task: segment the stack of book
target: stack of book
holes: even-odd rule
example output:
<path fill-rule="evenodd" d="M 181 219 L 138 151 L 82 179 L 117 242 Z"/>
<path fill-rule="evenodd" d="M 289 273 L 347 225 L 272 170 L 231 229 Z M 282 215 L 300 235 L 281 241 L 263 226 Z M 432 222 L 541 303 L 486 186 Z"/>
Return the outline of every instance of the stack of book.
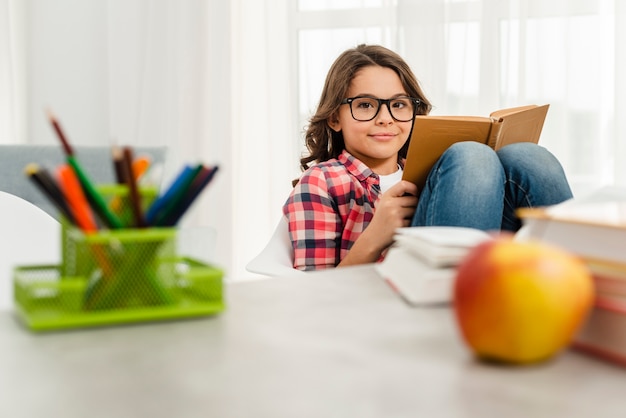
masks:
<path fill-rule="evenodd" d="M 573 347 L 580 350 L 626 366 L 626 189 L 607 187 L 581 198 L 577 198 L 552 207 L 520 210 L 519 214 L 525 224 L 518 234 L 518 239 L 538 239 L 561 247 L 579 256 L 586 262 L 593 276 L 596 294 L 595 305 L 586 322 L 574 340 Z"/>
<path fill-rule="evenodd" d="M 477 229 L 458 227 L 430 226 L 432 227 L 414 227 L 400 228 L 396 230 L 394 245 L 389 249 L 383 260 L 375 265 L 377 272 L 391 287 L 398 294 L 411 306 L 420 306 L 438 304 L 446 304 L 452 301 L 453 285 L 457 266 L 472 248 L 482 242 L 492 238 L 488 233 Z"/>

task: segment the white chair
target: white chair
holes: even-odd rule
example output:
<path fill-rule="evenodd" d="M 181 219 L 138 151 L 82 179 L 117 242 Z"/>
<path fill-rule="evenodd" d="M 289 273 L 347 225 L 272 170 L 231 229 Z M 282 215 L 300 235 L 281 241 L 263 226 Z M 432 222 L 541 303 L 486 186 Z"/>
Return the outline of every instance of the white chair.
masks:
<path fill-rule="evenodd" d="M 288 229 L 288 225 L 286 219 L 282 217 L 277 225 L 271 238 L 262 251 L 246 265 L 246 270 L 250 272 L 272 277 L 282 277 L 286 276 L 293 277 L 299 275 L 305 274 L 305 272 L 293 268 L 293 251 Z"/>
<path fill-rule="evenodd" d="M 59 263 L 61 255 L 61 232 L 60 223 L 44 210 L 25 200 L 12 194 L 0 191 L 0 309 L 4 310 L 13 308 L 13 270 L 15 266 L 28 265 L 54 265 Z"/>

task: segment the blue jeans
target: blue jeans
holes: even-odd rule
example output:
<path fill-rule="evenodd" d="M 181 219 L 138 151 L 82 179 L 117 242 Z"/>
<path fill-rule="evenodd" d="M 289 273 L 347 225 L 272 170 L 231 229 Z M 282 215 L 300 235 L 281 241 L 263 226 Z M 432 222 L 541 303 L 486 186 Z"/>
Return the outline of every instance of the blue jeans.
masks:
<path fill-rule="evenodd" d="M 572 193 L 564 172 L 558 160 L 547 149 L 532 143 L 518 143 L 505 146 L 496 152 L 486 145 L 475 142 L 459 142 L 450 147 L 440 158 L 429 174 L 426 184 L 420 196 L 417 208 L 412 221 L 412 226 L 428 226 L 432 225 L 473 227 L 487 231 L 494 230 L 517 231 L 522 224 L 515 214 L 516 208 L 544 206 L 560 203 L 572 197 Z"/>

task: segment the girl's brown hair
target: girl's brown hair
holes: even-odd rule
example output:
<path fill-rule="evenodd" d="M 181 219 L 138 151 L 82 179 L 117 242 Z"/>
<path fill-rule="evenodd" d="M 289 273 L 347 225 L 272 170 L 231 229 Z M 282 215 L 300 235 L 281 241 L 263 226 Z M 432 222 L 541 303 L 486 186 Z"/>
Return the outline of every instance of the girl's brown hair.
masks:
<path fill-rule="evenodd" d="M 416 114 L 428 114 L 432 106 L 424 94 L 414 74 L 406 62 L 396 53 L 384 47 L 377 45 L 360 45 L 342 53 L 332 65 L 327 76 L 317 110 L 310 120 L 305 135 L 305 144 L 310 154 L 300 159 L 301 170 L 306 170 L 311 162 L 317 163 L 338 157 L 345 147 L 342 132 L 336 132 L 330 128 L 328 121 L 336 116 L 352 80 L 360 69 L 369 66 L 379 66 L 392 69 L 398 75 L 407 94 L 420 100 Z M 400 151 L 398 156 L 399 160 L 406 157 L 410 139 L 410 137 Z"/>

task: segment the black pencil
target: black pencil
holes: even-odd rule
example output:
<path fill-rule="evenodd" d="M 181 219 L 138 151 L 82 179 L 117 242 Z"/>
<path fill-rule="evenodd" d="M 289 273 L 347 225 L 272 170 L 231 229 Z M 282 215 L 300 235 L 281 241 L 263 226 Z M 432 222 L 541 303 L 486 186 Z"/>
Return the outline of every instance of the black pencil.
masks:
<path fill-rule="evenodd" d="M 61 190 L 46 168 L 41 168 L 37 163 L 30 163 L 25 168 L 25 173 L 31 180 L 55 206 L 72 224 L 75 224 L 75 218 Z"/>
<path fill-rule="evenodd" d="M 112 151 L 112 157 L 114 170 L 116 178 L 116 182 L 119 184 L 127 184 L 127 182 L 124 164 L 124 159 L 122 150 L 118 147 L 113 146 Z"/>

